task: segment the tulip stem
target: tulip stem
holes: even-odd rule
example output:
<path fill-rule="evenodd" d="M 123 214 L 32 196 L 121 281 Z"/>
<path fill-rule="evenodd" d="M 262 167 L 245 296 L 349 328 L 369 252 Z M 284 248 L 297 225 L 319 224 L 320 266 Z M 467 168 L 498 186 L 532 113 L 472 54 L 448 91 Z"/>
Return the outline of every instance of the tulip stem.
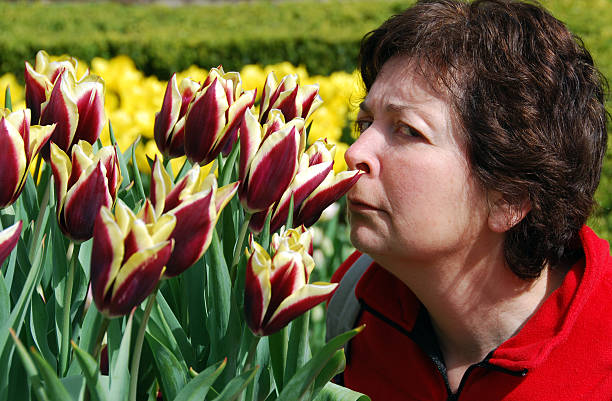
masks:
<path fill-rule="evenodd" d="M 130 371 L 131 375 L 130 382 L 129 401 L 136 401 L 139 368 L 142 349 L 147 323 L 157 296 L 159 285 L 158 286 L 149 297 L 145 309 L 141 322 L 134 347 L 134 352 L 132 358 L 131 367 Z"/>
<path fill-rule="evenodd" d="M 70 261 L 68 275 L 64 289 L 63 317 L 62 324 L 62 342 L 60 352 L 60 372 L 62 376 L 66 373 L 68 362 L 68 354 L 70 345 L 71 333 L 70 327 L 71 307 L 72 294 L 75 271 L 75 265 L 76 265 L 80 248 L 80 244 L 71 242 L 67 251 L 67 257 Z"/>
<path fill-rule="evenodd" d="M 101 323 L 95 343 L 92 353 L 94 359 L 97 360 L 98 357 L 101 349 L 102 349 L 102 343 L 108 327 L 110 322 L 110 319 L 103 315 L 103 319 Z"/>
<path fill-rule="evenodd" d="M 242 253 L 243 244 L 252 214 L 248 213 L 245 215 L 245 219 L 241 227 L 239 235 L 234 252 L 232 263 L 230 267 L 230 271 L 232 272 L 232 276 L 235 268 L 238 264 Z"/>
<path fill-rule="evenodd" d="M 36 219 L 33 235 L 32 237 L 34 246 L 30 246 L 29 253 L 29 260 L 32 261 L 36 251 L 39 248 L 35 245 L 40 243 L 39 236 L 45 213 L 47 209 L 47 205 L 49 201 L 50 196 L 51 182 L 50 178 L 47 183 L 45 191 L 40 203 L 39 212 Z"/>
<path fill-rule="evenodd" d="M 261 337 L 259 336 L 255 336 L 250 346 L 248 351 L 247 356 L 242 372 L 245 372 L 249 370 L 251 366 L 253 360 L 256 353 L 257 347 L 260 341 Z"/>

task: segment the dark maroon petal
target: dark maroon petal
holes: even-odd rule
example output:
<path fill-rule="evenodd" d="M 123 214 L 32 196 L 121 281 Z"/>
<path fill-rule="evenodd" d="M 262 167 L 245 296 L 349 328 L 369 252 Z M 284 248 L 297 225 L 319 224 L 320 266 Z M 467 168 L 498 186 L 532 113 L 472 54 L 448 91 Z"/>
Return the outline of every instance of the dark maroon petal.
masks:
<path fill-rule="evenodd" d="M 345 194 L 360 177 L 362 175 L 358 173 L 353 176 L 344 180 L 340 181 L 334 185 L 320 192 L 313 197 L 308 199 L 302 204 L 297 217 L 294 222 L 295 226 L 302 225 L 308 227 L 314 224 L 319 218 L 321 214 L 326 208 Z"/>
<path fill-rule="evenodd" d="M 284 266 L 275 268 L 270 277 L 271 287 L 272 290 L 270 302 L 265 315 L 263 323 L 265 325 L 272 316 L 283 300 L 290 296 L 296 289 L 297 280 L 301 272 L 298 271 L 298 267 L 295 261 L 293 259 Z"/>
<path fill-rule="evenodd" d="M 163 269 L 170 256 L 172 249 L 172 241 L 153 256 L 131 273 L 116 290 L 116 294 L 107 305 L 106 312 L 112 316 L 119 316 L 128 314 L 132 309 L 146 299 L 156 287 L 161 275 Z"/>
<path fill-rule="evenodd" d="M 257 211 L 266 209 L 279 199 L 288 187 L 295 173 L 297 162 L 298 141 L 294 140 L 297 133 L 295 127 L 292 127 L 290 134 L 274 145 L 257 166 L 252 165 L 249 173 L 248 182 L 247 205 L 252 211 Z"/>
<path fill-rule="evenodd" d="M 167 213 L 168 211 L 173 209 L 177 207 L 181 202 L 179 198 L 181 193 L 187 185 L 187 180 L 188 176 L 186 176 L 181 179 L 167 195 L 165 201 L 163 213 Z"/>
<path fill-rule="evenodd" d="M 308 97 L 304 98 L 302 104 L 302 112 L 300 117 L 304 118 L 305 119 L 307 117 L 311 107 L 318 94 L 318 90 L 311 92 Z"/>
<path fill-rule="evenodd" d="M 102 206 L 110 207 L 112 203 L 108 189 L 106 178 L 99 163 L 91 174 L 83 181 L 79 185 L 73 193 L 69 195 L 64 204 L 62 212 L 62 218 L 65 224 L 63 228 L 66 235 L 77 241 L 84 241 L 92 237 L 94 228 L 95 219 L 99 212 Z"/>
<path fill-rule="evenodd" d="M 154 124 L 154 139 L 160 151 L 165 154 L 167 149 L 167 145 L 168 135 L 173 129 L 175 122 L 172 115 L 172 88 L 175 75 L 174 73 L 170 80 L 168 81 L 160 112 L 156 113 Z"/>
<path fill-rule="evenodd" d="M 320 303 L 328 299 L 332 293 L 328 294 L 306 298 L 299 301 L 292 305 L 291 308 L 288 308 L 278 314 L 274 319 L 264 326 L 263 331 L 263 335 L 269 335 L 278 331 L 287 325 L 293 320 L 308 310 L 311 309 Z"/>
<path fill-rule="evenodd" d="M 299 209 L 302 203 L 323 181 L 334 166 L 330 162 L 328 167 L 322 170 L 294 190 L 293 194 L 294 202 L 294 206 L 293 210 L 294 216 Z M 289 214 L 290 198 L 289 196 L 284 203 L 278 205 L 278 210 L 275 210 L 275 214 L 271 222 L 271 232 L 278 230 L 287 220 Z"/>
<path fill-rule="evenodd" d="M 61 85 L 62 77 L 60 74 L 54 86 L 50 96 L 49 102 L 42 113 L 40 119 L 40 125 L 47 125 L 56 124 L 50 139 L 42 148 L 41 153 L 45 160 L 49 160 L 50 150 L 50 142 L 54 142 L 59 148 L 68 153 L 68 150 L 71 144 L 71 130 L 69 118 L 69 111 L 64 102 L 64 97 L 61 91 Z"/>
<path fill-rule="evenodd" d="M 249 221 L 249 227 L 253 233 L 258 233 L 262 231 L 265 224 L 265 221 L 269 212 L 270 212 L 270 208 L 265 210 L 254 213 Z M 269 231 L 273 233 L 273 230 Z"/>
<path fill-rule="evenodd" d="M 214 216 L 210 212 L 210 204 L 214 192 L 210 191 L 209 194 L 172 212 L 176 217 L 176 225 L 170 236 L 174 240 L 175 246 L 171 256 L 166 266 L 165 276 L 169 277 L 173 277 L 180 274 L 193 265 L 203 254 L 210 243 L 214 226 Z"/>
<path fill-rule="evenodd" d="M 20 150 L 15 147 L 16 144 L 10 139 L 8 132 L 7 120 L 3 118 L 0 121 L 0 150 L 2 153 L 2 168 L 0 168 L 0 207 L 6 206 L 12 203 L 21 181 L 21 177 L 17 167 L 19 164 L 19 154 Z"/>
<path fill-rule="evenodd" d="M 246 269 L 245 280 L 245 287 L 244 308 L 246 321 L 249 327 L 254 333 L 258 333 L 261 329 L 261 325 L 262 317 L 265 312 L 263 302 L 263 294 L 260 282 L 259 280 L 250 267 L 251 260 L 253 256 L 251 255 Z"/>
<path fill-rule="evenodd" d="M 114 253 L 113 242 L 119 240 L 118 238 L 112 238 L 100 213 L 95 220 L 90 270 L 92 294 L 98 309 L 102 309 L 104 305 L 105 293 L 105 288 L 108 282 L 112 264 L 115 257 Z"/>
<path fill-rule="evenodd" d="M 31 76 L 30 76 L 26 67 L 24 75 L 25 77 L 25 95 L 26 107 L 31 110 L 31 121 L 34 125 L 38 124 L 40 119 L 41 107 L 42 103 L 44 103 L 46 99 L 45 87 L 43 86 Z"/>
<path fill-rule="evenodd" d="M 74 138 L 72 142 L 77 144 L 79 140 L 84 140 L 92 144 L 97 141 L 101 132 L 105 122 L 104 119 L 103 100 L 100 96 L 98 91 L 92 89 L 80 98 L 77 103 L 78 111 L 79 115 L 78 122 Z"/>
<path fill-rule="evenodd" d="M 221 108 L 216 99 L 218 91 L 223 91 L 221 84 L 215 79 L 202 96 L 193 103 L 186 116 L 185 125 L 185 152 L 187 156 L 192 162 L 199 163 L 206 159 L 211 150 L 216 140 L 217 134 L 222 130 L 225 125 L 224 118 L 225 108 Z"/>
<path fill-rule="evenodd" d="M 20 237 L 23 222 L 20 219 L 16 224 L 5 229 L 4 234 L 8 234 L 12 232 L 10 236 L 4 239 L 0 243 L 0 268 L 7 257 L 8 257 L 16 245 Z"/>
<path fill-rule="evenodd" d="M 296 85 L 290 94 L 285 98 L 277 105 L 274 107 L 280 109 L 285 118 L 285 121 L 289 121 L 296 117 L 300 117 L 297 112 L 296 98 L 298 93 L 299 87 L 300 86 Z"/>

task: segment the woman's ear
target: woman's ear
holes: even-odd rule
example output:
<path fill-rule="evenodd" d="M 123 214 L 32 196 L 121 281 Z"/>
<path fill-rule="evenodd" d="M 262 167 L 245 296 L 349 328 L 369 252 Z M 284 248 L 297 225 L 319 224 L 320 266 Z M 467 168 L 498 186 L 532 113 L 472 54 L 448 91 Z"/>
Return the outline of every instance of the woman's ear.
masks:
<path fill-rule="evenodd" d="M 531 209 L 531 204 L 527 196 L 518 204 L 511 204 L 504 198 L 502 194 L 496 191 L 490 191 L 488 195 L 489 210 L 488 225 L 492 231 L 500 233 L 506 232 L 519 223 L 527 214 Z"/>

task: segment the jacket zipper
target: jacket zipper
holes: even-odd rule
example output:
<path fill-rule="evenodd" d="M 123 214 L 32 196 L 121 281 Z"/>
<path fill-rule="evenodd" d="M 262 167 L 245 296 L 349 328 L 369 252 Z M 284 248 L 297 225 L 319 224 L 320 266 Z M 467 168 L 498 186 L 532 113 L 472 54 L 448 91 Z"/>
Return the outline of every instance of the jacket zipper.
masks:
<path fill-rule="evenodd" d="M 489 364 L 488 360 L 492 352 L 484 360 L 478 363 L 472 365 L 468 367 L 462 378 L 456 393 L 452 393 L 450 386 L 446 377 L 445 376 L 445 381 L 447 385 L 448 396 L 447 401 L 458 401 L 462 390 L 464 386 L 467 381 L 469 375 L 475 368 L 480 367 L 484 368 L 498 371 L 514 376 L 524 376 L 528 373 L 528 369 L 524 369 L 517 371 L 506 369 L 490 363 Z"/>

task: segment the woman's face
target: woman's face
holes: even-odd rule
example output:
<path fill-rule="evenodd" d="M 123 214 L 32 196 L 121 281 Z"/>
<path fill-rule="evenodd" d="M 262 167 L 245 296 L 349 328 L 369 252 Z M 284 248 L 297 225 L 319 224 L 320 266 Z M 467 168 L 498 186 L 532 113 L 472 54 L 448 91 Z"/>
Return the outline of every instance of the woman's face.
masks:
<path fill-rule="evenodd" d="M 351 239 L 356 248 L 371 255 L 380 262 L 386 260 L 431 262 L 445 259 L 468 258 L 473 245 L 486 234 L 488 209 L 485 192 L 477 183 L 471 173 L 462 136 L 453 126 L 449 102 L 442 96 L 432 91 L 419 75 L 414 73 L 409 59 L 395 57 L 386 62 L 361 107 L 356 123 L 362 134 L 344 155 L 350 169 L 360 169 L 366 172 L 348 194 L 348 205 L 351 227 Z"/>

